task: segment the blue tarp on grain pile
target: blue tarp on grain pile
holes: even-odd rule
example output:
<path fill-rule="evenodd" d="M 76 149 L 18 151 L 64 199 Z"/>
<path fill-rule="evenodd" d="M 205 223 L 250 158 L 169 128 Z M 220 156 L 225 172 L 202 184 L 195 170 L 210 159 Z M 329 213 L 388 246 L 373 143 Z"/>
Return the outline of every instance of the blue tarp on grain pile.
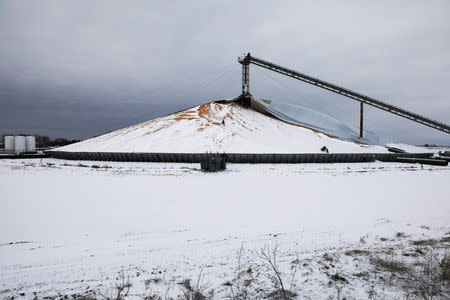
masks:
<path fill-rule="evenodd" d="M 252 97 L 251 103 L 253 108 L 264 113 L 267 113 L 283 121 L 293 124 L 307 127 L 324 133 L 328 135 L 342 140 L 355 142 L 365 144 L 380 144 L 379 138 L 371 133 L 364 131 L 364 137 L 360 139 L 359 133 L 346 125 L 342 122 L 326 114 L 304 107 L 296 105 L 254 98 Z"/>

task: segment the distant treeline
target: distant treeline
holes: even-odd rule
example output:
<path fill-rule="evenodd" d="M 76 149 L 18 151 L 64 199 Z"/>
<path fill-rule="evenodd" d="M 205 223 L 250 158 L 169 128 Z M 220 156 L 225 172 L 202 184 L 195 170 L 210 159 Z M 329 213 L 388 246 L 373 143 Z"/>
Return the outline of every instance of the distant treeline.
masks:
<path fill-rule="evenodd" d="M 13 136 L 21 135 L 24 136 L 31 136 L 29 135 L 35 136 L 36 140 L 36 147 L 38 148 L 53 147 L 63 146 L 81 141 L 79 140 L 71 140 L 64 138 L 58 138 L 52 139 L 47 136 L 44 136 L 32 134 L 21 134 L 23 133 L 16 134 L 12 134 L 6 133 L 8 134 L 2 134 L 1 139 L 1 143 L 4 143 L 4 137 L 12 135 Z"/>

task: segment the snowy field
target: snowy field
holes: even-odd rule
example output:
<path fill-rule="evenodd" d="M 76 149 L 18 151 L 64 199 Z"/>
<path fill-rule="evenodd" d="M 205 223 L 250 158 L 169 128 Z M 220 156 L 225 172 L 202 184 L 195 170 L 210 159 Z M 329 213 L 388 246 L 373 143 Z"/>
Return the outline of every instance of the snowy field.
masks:
<path fill-rule="evenodd" d="M 300 299 L 423 299 L 420 287 L 423 280 L 431 285 L 440 281 L 438 299 L 448 298 L 448 283 L 436 273 L 426 275 L 423 265 L 441 266 L 450 245 L 450 167 L 439 167 L 391 163 L 280 165 L 250 165 L 228 164 L 225 173 L 203 173 L 198 164 L 180 164 L 68 161 L 52 159 L 38 160 L 0 160 L 0 299 L 44 299 L 72 299 L 86 295 L 100 299 L 116 291 L 122 280 L 131 284 L 128 299 L 173 299 L 195 292 L 218 299 L 249 299 L 294 297 Z M 274 254 L 280 278 L 271 266 Z M 281 292 L 280 281 L 284 284 L 285 295 Z"/>

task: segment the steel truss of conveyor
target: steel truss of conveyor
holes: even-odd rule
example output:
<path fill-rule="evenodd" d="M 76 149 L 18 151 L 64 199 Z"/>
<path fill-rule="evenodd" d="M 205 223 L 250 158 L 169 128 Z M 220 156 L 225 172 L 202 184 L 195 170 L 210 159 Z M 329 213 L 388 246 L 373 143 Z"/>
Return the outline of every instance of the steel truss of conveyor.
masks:
<path fill-rule="evenodd" d="M 362 104 L 364 103 L 399 116 L 403 117 L 418 123 L 450 134 L 450 126 L 446 124 L 420 115 L 386 103 L 371 97 L 359 93 L 339 86 L 307 75 L 278 65 L 252 56 L 251 57 L 249 52 L 247 55 L 238 59 L 239 63 L 241 63 L 246 70 L 246 75 L 245 80 L 249 80 L 248 69 L 249 64 L 253 64 L 270 70 L 305 82 L 322 88 L 347 97 L 348 97 L 361 102 L 361 114 L 362 112 Z M 247 82 L 242 84 L 246 86 L 246 91 L 248 94 L 248 89 L 249 83 Z M 361 127 L 361 137 L 362 135 L 362 125 Z M 362 118 L 361 120 L 361 126 L 362 124 Z"/>

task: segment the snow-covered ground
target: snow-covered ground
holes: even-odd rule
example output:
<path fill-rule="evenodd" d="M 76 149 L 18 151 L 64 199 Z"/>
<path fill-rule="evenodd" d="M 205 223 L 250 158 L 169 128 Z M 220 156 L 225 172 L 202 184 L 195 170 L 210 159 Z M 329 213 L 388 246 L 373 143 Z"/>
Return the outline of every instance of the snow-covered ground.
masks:
<path fill-rule="evenodd" d="M 275 248 L 280 272 L 285 284 L 301 299 L 365 299 L 371 297 L 382 299 L 404 298 L 412 291 L 383 262 L 413 264 L 431 250 L 440 255 L 449 247 L 450 231 L 450 168 L 390 163 L 283 165 L 250 165 L 228 164 L 225 173 L 206 173 L 199 171 L 199 165 L 71 161 L 44 159 L 40 160 L 0 160 L 0 298 L 41 299 L 46 296 L 60 298 L 97 293 L 107 294 L 113 290 L 121 273 L 132 282 L 130 298 L 142 299 L 143 295 L 157 294 L 174 298 L 185 290 L 189 278 L 193 287 L 198 285 L 204 295 L 214 291 L 214 299 L 222 299 L 239 291 L 252 299 L 264 297 L 277 288 L 272 284 L 272 272 L 262 254 Z"/>
<path fill-rule="evenodd" d="M 319 153 L 325 145 L 331 153 L 384 153 L 388 152 L 385 147 L 373 145 L 369 146 L 340 140 L 328 136 L 320 132 L 304 127 L 287 123 L 232 102 L 227 103 L 208 103 L 177 113 L 122 129 L 97 137 L 56 149 L 58 151 L 89 152 L 137 152 L 202 153 L 206 152 L 251 153 Z M 400 146 L 409 152 L 419 152 L 425 149 L 407 145 Z"/>

